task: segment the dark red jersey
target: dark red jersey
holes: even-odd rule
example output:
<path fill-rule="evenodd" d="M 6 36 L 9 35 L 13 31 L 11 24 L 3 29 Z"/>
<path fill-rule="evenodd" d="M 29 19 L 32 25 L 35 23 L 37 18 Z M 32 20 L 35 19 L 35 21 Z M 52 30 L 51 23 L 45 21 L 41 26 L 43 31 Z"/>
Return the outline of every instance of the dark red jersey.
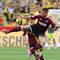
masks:
<path fill-rule="evenodd" d="M 33 16 L 29 17 L 33 20 L 35 19 L 39 19 L 38 20 L 36 24 L 37 28 L 38 26 L 42 32 L 45 33 L 45 32 L 51 23 L 52 28 L 55 28 L 55 23 L 54 23 L 52 18 L 50 16 L 44 17 L 41 15 L 36 15 L 38 16 Z"/>

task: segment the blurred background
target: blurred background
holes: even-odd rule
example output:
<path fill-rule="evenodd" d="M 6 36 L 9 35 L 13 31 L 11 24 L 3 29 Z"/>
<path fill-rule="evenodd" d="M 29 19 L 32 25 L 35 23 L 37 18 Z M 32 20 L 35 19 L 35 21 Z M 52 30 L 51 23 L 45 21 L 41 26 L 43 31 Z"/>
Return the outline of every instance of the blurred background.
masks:
<path fill-rule="evenodd" d="M 29 45 L 28 44 L 28 38 L 27 34 L 25 37 L 21 34 L 23 34 L 23 31 L 8 33 L 10 34 L 6 34 L 1 31 L 4 29 L 8 29 L 8 30 L 15 27 L 15 26 L 20 25 L 24 26 L 25 25 L 36 23 L 35 21 L 30 21 L 29 19 L 29 21 L 25 19 L 21 19 L 20 16 L 26 16 L 37 15 L 41 13 L 41 9 L 44 8 L 48 8 L 49 10 L 48 14 L 50 17 L 51 15 L 53 19 L 57 26 L 60 26 L 60 0 L 0 0 L 0 59 L 3 60 L 14 60 L 12 59 L 17 60 L 29 60 L 27 57 L 27 50 Z M 48 43 L 46 43 L 44 50 L 42 53 L 44 54 L 45 60 L 60 60 L 60 28 L 59 28 L 55 31 L 54 35 L 55 34 L 56 45 L 57 47 L 58 48 L 54 49 L 54 45 L 52 39 L 51 42 L 51 46 L 50 44 L 51 49 L 49 50 L 47 49 L 48 45 Z M 30 60 L 35 60 L 33 56 Z"/>

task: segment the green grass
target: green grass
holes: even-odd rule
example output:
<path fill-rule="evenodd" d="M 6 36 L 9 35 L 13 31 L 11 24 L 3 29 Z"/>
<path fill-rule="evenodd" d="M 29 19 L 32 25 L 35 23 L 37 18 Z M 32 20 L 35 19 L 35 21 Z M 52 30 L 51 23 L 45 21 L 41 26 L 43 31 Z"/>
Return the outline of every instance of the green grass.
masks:
<path fill-rule="evenodd" d="M 35 60 L 34 56 L 31 57 L 31 59 L 28 59 L 27 56 L 27 49 L 29 48 L 25 47 L 1 47 L 0 50 L 0 60 Z M 60 60 L 60 48 L 55 48 L 57 49 L 52 48 L 49 50 L 48 51 L 46 47 L 42 53 L 44 54 L 44 56 L 45 60 Z"/>

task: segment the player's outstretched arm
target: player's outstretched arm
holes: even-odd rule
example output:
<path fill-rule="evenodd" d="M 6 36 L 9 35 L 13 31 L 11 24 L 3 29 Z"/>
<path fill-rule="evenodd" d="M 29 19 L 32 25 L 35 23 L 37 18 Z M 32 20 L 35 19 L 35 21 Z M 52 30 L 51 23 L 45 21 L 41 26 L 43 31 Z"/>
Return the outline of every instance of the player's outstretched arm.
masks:
<path fill-rule="evenodd" d="M 34 20 L 38 18 L 39 17 L 41 16 L 39 15 L 35 15 L 37 16 L 20 16 L 20 18 L 23 18 L 29 20 Z"/>
<path fill-rule="evenodd" d="M 20 16 L 20 18 L 22 18 L 30 20 L 31 19 L 30 16 Z"/>

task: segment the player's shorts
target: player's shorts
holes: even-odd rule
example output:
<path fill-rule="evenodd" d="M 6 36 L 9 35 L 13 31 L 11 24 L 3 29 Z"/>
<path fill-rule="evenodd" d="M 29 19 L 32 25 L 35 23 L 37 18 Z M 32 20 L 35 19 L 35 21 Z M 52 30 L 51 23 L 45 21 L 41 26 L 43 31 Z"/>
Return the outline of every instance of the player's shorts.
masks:
<path fill-rule="evenodd" d="M 31 26 L 30 29 L 32 33 L 34 33 L 37 38 L 38 38 L 39 35 L 44 36 L 44 34 L 45 33 L 41 32 L 40 28 L 35 25 L 37 24 L 32 24 L 34 25 L 29 25 Z"/>
<path fill-rule="evenodd" d="M 49 33 L 47 34 L 48 38 L 53 39 L 55 39 L 55 34 L 53 33 Z"/>

